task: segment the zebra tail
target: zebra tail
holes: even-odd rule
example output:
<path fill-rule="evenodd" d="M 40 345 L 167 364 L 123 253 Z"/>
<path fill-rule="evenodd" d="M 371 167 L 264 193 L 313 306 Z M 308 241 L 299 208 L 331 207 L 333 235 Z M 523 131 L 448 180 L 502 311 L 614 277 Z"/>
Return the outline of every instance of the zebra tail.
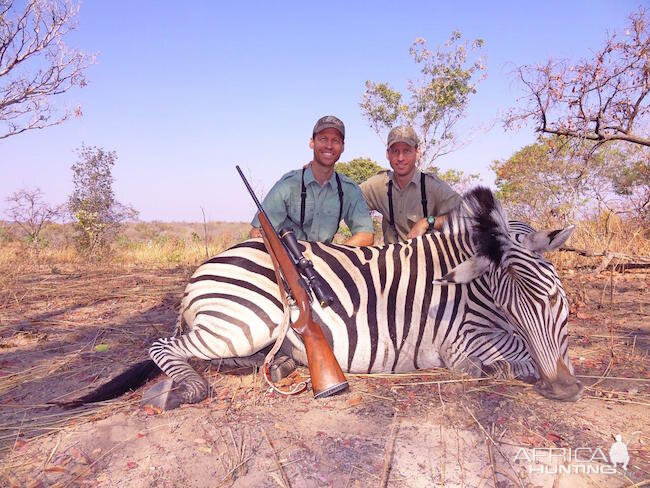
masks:
<path fill-rule="evenodd" d="M 65 409 L 75 408 L 85 404 L 98 402 L 116 398 L 123 394 L 134 390 L 143 385 L 151 379 L 161 374 L 162 372 L 153 360 L 145 360 L 135 364 L 125 371 L 97 388 L 89 393 L 75 400 L 64 402 L 51 402 Z"/>

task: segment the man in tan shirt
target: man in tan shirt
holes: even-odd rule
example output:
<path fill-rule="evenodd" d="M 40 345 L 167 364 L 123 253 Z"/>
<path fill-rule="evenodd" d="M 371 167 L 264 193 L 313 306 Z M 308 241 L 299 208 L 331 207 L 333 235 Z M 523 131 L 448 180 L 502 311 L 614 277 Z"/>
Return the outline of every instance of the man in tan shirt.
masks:
<path fill-rule="evenodd" d="M 379 211 L 383 217 L 382 225 L 385 243 L 388 244 L 413 238 L 422 235 L 430 229 L 439 230 L 444 222 L 445 215 L 459 205 L 460 197 L 449 185 L 432 174 L 423 173 L 416 168 L 416 163 L 419 157 L 418 139 L 414 130 L 407 126 L 399 126 L 390 131 L 387 141 L 387 157 L 392 168 L 370 178 L 361 184 L 361 189 L 369 209 Z"/>

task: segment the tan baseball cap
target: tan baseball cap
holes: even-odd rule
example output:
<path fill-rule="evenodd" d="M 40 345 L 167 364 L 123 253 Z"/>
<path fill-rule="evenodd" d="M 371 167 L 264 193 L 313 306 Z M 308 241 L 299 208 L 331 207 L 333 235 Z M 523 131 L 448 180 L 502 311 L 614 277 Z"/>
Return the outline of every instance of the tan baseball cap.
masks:
<path fill-rule="evenodd" d="M 413 147 L 418 147 L 419 141 L 417 136 L 413 128 L 408 126 L 399 126 L 392 129 L 388 135 L 387 142 L 387 148 L 390 148 L 394 143 L 401 142 L 405 143 Z"/>
<path fill-rule="evenodd" d="M 345 138 L 345 129 L 344 125 L 342 121 L 336 117 L 331 115 L 326 115 L 328 116 L 321 117 L 316 123 L 313 129 L 313 135 L 317 134 L 323 130 L 328 128 L 332 128 L 336 129 L 340 132 L 343 139 Z"/>

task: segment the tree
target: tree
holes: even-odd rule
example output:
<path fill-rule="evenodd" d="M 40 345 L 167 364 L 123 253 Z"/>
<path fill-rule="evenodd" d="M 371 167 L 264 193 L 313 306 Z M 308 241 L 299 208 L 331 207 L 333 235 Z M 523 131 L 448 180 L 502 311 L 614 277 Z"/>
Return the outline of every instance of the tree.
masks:
<path fill-rule="evenodd" d="M 453 32 L 448 41 L 435 52 L 428 50 L 425 39 L 419 38 L 414 41 L 409 52 L 420 69 L 421 79 L 409 80 L 407 85 L 408 101 L 405 95 L 385 82 L 366 81 L 366 89 L 360 106 L 363 115 L 369 122 L 372 129 L 384 140 L 387 132 L 396 125 L 410 125 L 415 129 L 420 140 L 420 166 L 426 169 L 432 166 L 435 159 L 454 150 L 459 147 L 454 130 L 456 123 L 464 116 L 471 95 L 476 92 L 476 87 L 485 76 L 485 66 L 480 58 L 472 62 L 468 62 L 468 55 L 479 50 L 484 42 L 479 38 L 470 43 L 461 43 L 461 32 Z"/>
<path fill-rule="evenodd" d="M 6 199 L 10 206 L 6 213 L 10 219 L 19 226 L 32 244 L 39 244 L 41 230 L 45 224 L 54 220 L 61 214 L 61 206 L 51 206 L 43 201 L 43 192 L 38 188 L 34 189 L 22 189 L 15 192 Z"/>
<path fill-rule="evenodd" d="M 63 41 L 67 34 L 75 28 L 75 18 L 80 8 L 70 0 L 28 0 L 20 11 L 14 5 L 14 0 L 0 0 L 0 140 L 26 131 L 60 124 L 74 114 L 81 115 L 81 108 L 60 112 L 53 103 L 53 98 L 66 92 L 74 86 L 86 86 L 85 71 L 92 62 L 92 58 L 84 53 L 67 47 Z"/>
<path fill-rule="evenodd" d="M 117 201 L 113 189 L 112 167 L 117 159 L 116 151 L 108 151 L 92 146 L 83 146 L 78 151 L 78 161 L 72 165 L 74 190 L 68 201 L 68 210 L 75 220 L 76 240 L 80 250 L 89 255 L 98 250 L 105 249 L 114 235 L 125 220 L 136 218 L 138 212 L 131 207 L 124 205 Z"/>
<path fill-rule="evenodd" d="M 335 165 L 335 169 L 336 171 L 349 177 L 359 184 L 365 181 L 372 176 L 386 169 L 380 166 L 373 160 L 369 158 L 356 158 L 348 162 L 340 162 Z"/>
<path fill-rule="evenodd" d="M 612 171 L 609 178 L 613 195 L 610 201 L 605 203 L 617 213 L 626 213 L 647 223 L 650 223 L 650 148 L 639 146 L 622 145 L 611 152 L 614 161 Z"/>
<path fill-rule="evenodd" d="M 551 221 L 565 223 L 590 214 L 605 212 L 617 214 L 626 213 L 646 220 L 650 190 L 648 177 L 650 161 L 650 151 L 642 147 L 631 147 L 627 144 L 613 144 L 593 150 L 595 142 L 580 140 L 565 136 L 546 136 L 538 142 L 522 148 L 506 160 L 493 162 L 492 168 L 495 172 L 498 195 L 513 217 L 547 223 Z M 591 156 L 587 160 L 573 157 L 576 152 L 590 152 Z M 574 147 L 578 144 L 584 147 Z"/>
<path fill-rule="evenodd" d="M 437 176 L 448 183 L 454 190 L 460 194 L 464 193 L 477 184 L 481 176 L 477 173 L 465 174 L 463 170 L 449 169 L 443 172 L 436 171 Z"/>
<path fill-rule="evenodd" d="M 623 141 L 650 147 L 650 137 L 648 133 L 650 110 L 649 98 L 650 86 L 650 40 L 648 34 L 648 12 L 642 8 L 629 17 L 631 23 L 623 36 L 609 35 L 603 47 L 591 58 L 572 63 L 566 60 L 557 61 L 551 60 L 540 66 L 520 66 L 516 73 L 525 90 L 524 107 L 511 109 L 505 120 L 506 127 L 515 128 L 523 124 L 532 122 L 539 133 L 565 136 L 593 141 L 592 150 L 605 143 L 613 141 Z"/>

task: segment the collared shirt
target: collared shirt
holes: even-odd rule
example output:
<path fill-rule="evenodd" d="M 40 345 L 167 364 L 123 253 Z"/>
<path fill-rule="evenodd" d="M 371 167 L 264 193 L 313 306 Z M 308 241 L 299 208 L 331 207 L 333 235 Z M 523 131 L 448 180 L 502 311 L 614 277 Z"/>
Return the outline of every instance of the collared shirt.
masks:
<path fill-rule="evenodd" d="M 420 179 L 422 172 L 416 169 L 413 176 L 404 189 L 400 189 L 394 178 L 394 171 L 387 170 L 372 177 L 361 184 L 361 189 L 369 208 L 382 214 L 382 226 L 384 237 L 384 242 L 387 244 L 405 240 L 410 230 L 415 223 L 425 217 L 446 214 L 460 204 L 460 197 L 448 184 L 432 174 L 425 173 L 425 183 L 428 215 L 423 215 Z M 392 194 L 395 229 L 390 226 L 390 217 L 388 195 L 388 181 L 393 180 Z"/>
<path fill-rule="evenodd" d="M 300 229 L 301 201 L 301 187 L 302 169 L 291 171 L 282 176 L 265 197 L 262 205 L 276 231 L 289 226 L 293 229 L 297 238 L 301 240 L 331 242 L 338 229 L 339 202 L 338 189 L 335 174 L 321 186 L 315 179 L 312 169 L 307 167 L 304 174 L 306 192 L 304 226 Z M 359 232 L 374 232 L 368 208 L 358 185 L 345 175 L 339 174 L 343 193 L 342 217 L 353 235 Z M 261 227 L 257 214 L 250 224 L 255 227 Z"/>

